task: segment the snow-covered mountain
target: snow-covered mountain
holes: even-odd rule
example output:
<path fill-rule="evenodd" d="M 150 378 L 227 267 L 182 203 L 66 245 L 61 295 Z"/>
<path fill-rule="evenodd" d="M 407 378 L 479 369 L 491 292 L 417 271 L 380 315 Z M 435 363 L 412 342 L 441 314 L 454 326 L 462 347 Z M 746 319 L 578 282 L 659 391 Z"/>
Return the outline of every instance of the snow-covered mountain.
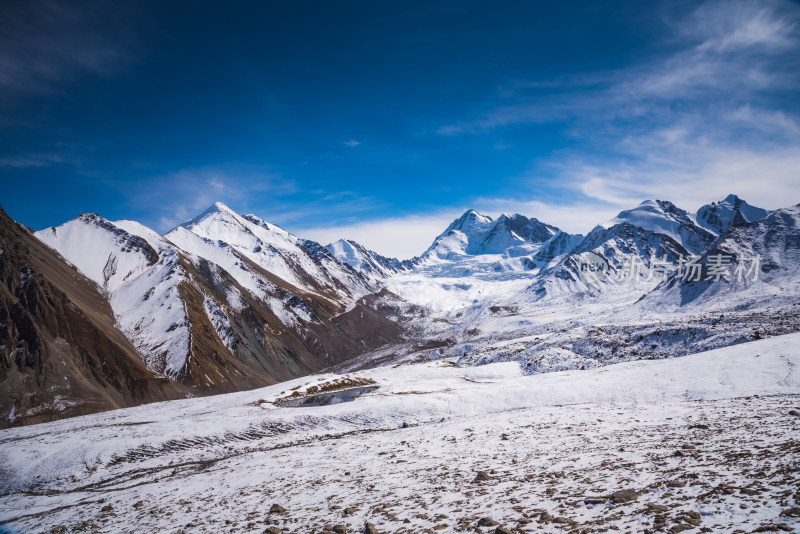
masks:
<path fill-rule="evenodd" d="M 292 531 L 428 531 L 597 530 L 789 532 L 799 527 L 796 467 L 800 453 L 796 443 L 800 315 L 800 204 L 758 216 L 757 210 L 730 196 L 705 228 L 695 216 L 665 201 L 648 201 L 579 237 L 522 216 L 490 218 L 469 211 L 437 238 L 425 258 L 404 262 L 385 258 L 349 240 L 321 247 L 252 216 L 239 216 L 220 203 L 163 236 L 134 221 L 111 222 L 91 213 L 33 235 L 0 212 L 0 340 L 1 426 L 15 426 L 177 397 L 253 389 L 212 398 L 174 400 L 28 428 L 0 429 L 0 524 L 22 531 L 184 529 Z M 464 493 L 482 496 L 464 507 Z M 605 265 L 602 276 L 583 267 Z"/>
<path fill-rule="evenodd" d="M 733 196 L 691 214 L 664 200 L 647 201 L 594 228 L 587 236 L 571 235 L 531 217 L 502 215 L 495 220 L 471 209 L 450 224 L 420 257 L 402 261 L 377 254 L 348 239 L 325 246 L 296 236 L 253 215 L 240 215 L 217 202 L 198 216 L 162 235 L 130 219 L 112 222 L 88 213 L 61 225 L 34 234 L 92 282 L 111 307 L 116 328 L 135 351 L 149 373 L 165 377 L 183 390 L 201 394 L 247 389 L 331 367 L 356 369 L 382 362 L 454 355 L 465 365 L 512 358 L 524 361 L 528 372 L 595 365 L 592 354 L 607 354 L 598 337 L 584 342 L 585 332 L 562 327 L 562 322 L 585 324 L 602 316 L 609 322 L 629 321 L 646 316 L 650 322 L 676 310 L 759 309 L 769 302 L 792 307 L 800 295 L 797 207 L 768 213 Z M 733 257 L 761 256 L 758 281 L 737 283 L 680 280 L 673 271 L 691 259 L 709 263 L 719 253 Z M 712 337 L 703 325 L 695 339 L 669 349 L 671 355 L 685 354 L 689 346 L 704 350 L 743 340 L 733 331 Z M 625 362 L 643 353 L 638 345 L 605 356 Z M 776 334 L 794 331 L 791 318 L 762 330 Z M 602 266 L 602 276 L 586 276 L 587 265 Z M 559 331 L 540 346 L 533 332 L 548 334 Z M 521 336 L 527 340 L 510 351 L 503 348 Z M 627 338 L 621 326 L 613 342 Z M 667 321 L 680 331 L 680 321 L 672 317 Z M 650 332 L 637 337 L 645 344 Z"/>
<path fill-rule="evenodd" d="M 418 258 L 402 261 L 395 258 L 388 258 L 366 248 L 352 240 L 341 239 L 324 247 L 338 260 L 350 266 L 357 271 L 371 278 L 385 278 L 398 273 L 408 271 L 419 262 Z"/>
<path fill-rule="evenodd" d="M 103 236 L 104 241 L 83 243 L 87 253 L 100 253 L 114 244 L 120 255 L 106 256 L 100 266 L 84 264 L 94 275 L 94 281 L 78 272 L 57 254 L 12 220 L 0 209 L 0 356 L 0 382 L 3 392 L 0 398 L 0 427 L 12 424 L 28 424 L 183 396 L 180 388 L 145 367 L 138 352 L 115 325 L 115 317 L 101 287 L 117 287 L 126 273 L 146 269 L 159 261 L 158 254 L 143 241 L 114 229 Z M 72 246 L 80 246 L 79 228 L 82 222 L 65 229 L 65 236 Z M 95 222 L 92 216 L 84 215 L 81 220 Z"/>
<path fill-rule="evenodd" d="M 692 253 L 702 252 L 713 240 L 715 235 L 700 227 L 686 211 L 679 208 L 670 202 L 658 200 L 646 200 L 634 209 L 622 211 L 614 218 L 602 224 L 603 228 L 610 229 L 618 225 L 627 224 L 637 227 L 649 232 L 667 235 L 682 246 L 686 250 Z"/>
<path fill-rule="evenodd" d="M 555 264 L 542 271 L 540 276 L 526 291 L 532 298 L 541 299 L 548 297 L 593 294 L 612 288 L 642 292 L 652 288 L 669 274 L 658 265 L 664 263 L 672 264 L 695 253 L 703 251 L 714 239 L 714 235 L 696 225 L 687 212 L 666 201 L 644 201 L 634 209 L 622 211 L 614 218 L 596 227 Z M 586 269 L 598 268 L 599 276 L 591 275 Z"/>
<path fill-rule="evenodd" d="M 106 294 L 118 327 L 137 350 L 148 370 L 205 393 L 249 388 L 302 375 L 386 342 L 401 332 L 399 326 L 361 298 L 371 293 L 370 280 L 313 242 L 302 240 L 253 216 L 241 217 L 219 202 L 196 218 L 163 236 L 131 220 L 114 223 L 94 214 L 84 214 L 62 225 L 36 232 L 36 236 L 91 280 Z"/>
<path fill-rule="evenodd" d="M 106 292 L 120 328 L 143 357 L 149 370 L 171 377 L 177 377 L 183 372 L 189 350 L 190 336 L 185 308 L 177 285 L 186 278 L 177 250 L 165 242 L 157 243 L 158 251 L 144 238 L 131 234 L 96 214 L 83 214 L 59 226 L 36 232 L 35 236 L 53 249 Z"/>
<path fill-rule="evenodd" d="M 583 240 L 585 236 L 578 234 L 571 234 L 560 231 L 546 241 L 542 243 L 540 248 L 531 256 L 531 267 L 545 267 L 555 259 L 575 249 Z"/>
<path fill-rule="evenodd" d="M 729 227 L 704 252 L 696 263 L 701 266 L 698 273 L 676 271 L 641 302 L 642 307 L 674 308 L 687 306 L 692 308 L 715 309 L 736 309 L 769 303 L 773 305 L 796 302 L 800 291 L 800 204 L 774 211 L 765 217 L 749 223 L 740 223 Z"/>
<path fill-rule="evenodd" d="M 716 234 L 720 234 L 732 226 L 756 221 L 763 218 L 768 215 L 769 211 L 764 209 L 752 206 L 734 194 L 727 196 L 724 200 L 705 205 L 700 208 L 696 215 L 697 223 Z"/>
<path fill-rule="evenodd" d="M 363 275 L 327 254 L 323 253 L 315 243 L 300 239 L 279 227 L 266 222 L 253 215 L 240 216 L 219 201 L 197 217 L 177 227 L 164 236 L 183 250 L 223 267 L 236 278 L 239 270 L 247 270 L 246 263 L 251 262 L 296 288 L 319 295 L 324 294 L 345 304 L 349 299 L 368 293 L 372 289 Z"/>
<path fill-rule="evenodd" d="M 468 255 L 501 254 L 505 253 L 512 256 L 520 256 L 532 253 L 543 243 L 559 232 L 558 228 L 518 214 L 510 216 L 503 214 L 496 221 L 473 210 L 469 210 L 449 225 L 447 229 L 435 239 L 433 243 L 422 255 L 423 259 L 435 258 L 443 260 L 456 259 L 460 256 Z"/>

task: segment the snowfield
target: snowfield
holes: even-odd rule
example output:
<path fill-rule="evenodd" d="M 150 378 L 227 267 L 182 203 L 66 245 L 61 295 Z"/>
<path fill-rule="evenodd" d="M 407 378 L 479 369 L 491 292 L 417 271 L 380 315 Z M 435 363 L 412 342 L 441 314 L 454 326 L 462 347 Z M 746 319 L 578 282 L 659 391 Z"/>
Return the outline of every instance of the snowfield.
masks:
<path fill-rule="evenodd" d="M 0 431 L 0 526 L 14 532 L 318 532 L 340 526 L 359 533 L 368 521 L 380 532 L 493 532 L 499 526 L 518 532 L 681 532 L 763 532 L 800 530 L 800 334 L 788 334 L 678 358 L 635 361 L 591 369 L 528 375 L 516 361 L 461 368 L 450 358 L 418 364 L 376 368 L 347 376 L 317 375 L 253 391 L 162 403 Z M 280 401 L 354 384 L 374 384 L 379 388 L 345 403 L 312 407 L 288 407 Z"/>

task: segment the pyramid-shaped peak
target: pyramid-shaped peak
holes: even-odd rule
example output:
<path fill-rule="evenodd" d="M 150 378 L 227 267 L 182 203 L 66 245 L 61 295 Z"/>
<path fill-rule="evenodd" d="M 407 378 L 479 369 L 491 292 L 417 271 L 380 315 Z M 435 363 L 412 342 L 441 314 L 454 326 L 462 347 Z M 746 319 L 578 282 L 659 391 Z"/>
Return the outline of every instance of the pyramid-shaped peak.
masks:
<path fill-rule="evenodd" d="M 181 226 L 188 227 L 198 224 L 211 217 L 221 215 L 225 218 L 237 220 L 241 220 L 241 216 L 240 216 L 224 203 L 218 201 L 211 204 L 208 208 L 192 219 L 181 225 Z"/>
<path fill-rule="evenodd" d="M 222 202 L 216 201 L 208 208 L 202 214 L 218 213 L 222 213 L 231 214 L 237 215 L 232 209 Z"/>

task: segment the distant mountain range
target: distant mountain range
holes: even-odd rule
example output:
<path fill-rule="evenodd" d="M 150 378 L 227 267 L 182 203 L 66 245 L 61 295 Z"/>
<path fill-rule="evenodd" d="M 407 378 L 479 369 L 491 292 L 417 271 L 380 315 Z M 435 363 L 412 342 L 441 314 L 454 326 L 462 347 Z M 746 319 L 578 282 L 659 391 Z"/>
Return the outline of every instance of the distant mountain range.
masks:
<path fill-rule="evenodd" d="M 492 219 L 471 209 L 450 224 L 420 256 L 406 261 L 384 257 L 348 239 L 324 245 L 300 238 L 253 215 L 240 215 L 218 202 L 193 219 L 162 235 L 133 220 L 109 221 L 96 214 L 83 214 L 57 227 L 31 232 L 0 213 L 0 263 L 4 291 L 0 303 L 1 375 L 6 394 L 0 402 L 2 425 L 24 424 L 157 400 L 254 388 L 341 365 L 369 352 L 384 351 L 386 360 L 407 343 L 426 344 L 425 331 L 414 324 L 415 318 L 437 315 L 457 332 L 469 331 L 468 313 L 434 305 L 438 296 L 462 295 L 463 306 L 511 309 L 520 302 L 539 303 L 597 299 L 633 290 L 642 313 L 686 307 L 748 306 L 765 300 L 796 299 L 800 291 L 800 205 L 770 212 L 732 195 L 690 214 L 667 201 L 647 201 L 594 228 L 587 236 L 567 234 L 554 226 L 517 214 Z M 684 277 L 678 270 L 688 259 L 706 265 L 720 255 L 727 258 L 728 275 L 717 281 Z M 605 266 L 602 278 L 585 279 L 586 258 Z M 737 264 L 745 260 L 762 259 L 746 278 L 734 276 Z M 479 287 L 472 282 L 478 277 L 489 285 Z"/>

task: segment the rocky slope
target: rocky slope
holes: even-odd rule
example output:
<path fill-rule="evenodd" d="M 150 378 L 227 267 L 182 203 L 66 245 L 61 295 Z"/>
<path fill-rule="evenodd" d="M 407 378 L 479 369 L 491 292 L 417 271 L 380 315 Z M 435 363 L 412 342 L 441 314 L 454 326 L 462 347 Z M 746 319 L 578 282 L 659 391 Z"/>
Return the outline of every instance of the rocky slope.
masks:
<path fill-rule="evenodd" d="M 199 217 L 163 236 L 133 221 L 110 222 L 95 214 L 84 214 L 60 226 L 38 231 L 35 235 L 84 275 L 109 311 L 110 327 L 123 340 L 139 365 L 150 374 L 165 377 L 162 381 L 193 396 L 254 388 L 308 374 L 400 338 L 402 330 L 396 321 L 393 296 L 383 293 L 375 295 L 370 280 L 320 247 L 252 217 L 239 217 L 223 205 L 217 203 Z M 29 396 L 36 400 L 43 384 L 28 384 Z M 22 421 L 7 410 L 5 424 Z"/>
<path fill-rule="evenodd" d="M 34 423 L 184 396 L 179 386 L 146 367 L 134 347 L 116 327 L 111 307 L 95 283 L 84 276 L 0 210 L 0 371 L 3 394 L 0 400 L 1 426 Z M 126 240 L 124 248 L 137 250 L 144 264 L 154 260 L 153 251 L 141 240 Z"/>

